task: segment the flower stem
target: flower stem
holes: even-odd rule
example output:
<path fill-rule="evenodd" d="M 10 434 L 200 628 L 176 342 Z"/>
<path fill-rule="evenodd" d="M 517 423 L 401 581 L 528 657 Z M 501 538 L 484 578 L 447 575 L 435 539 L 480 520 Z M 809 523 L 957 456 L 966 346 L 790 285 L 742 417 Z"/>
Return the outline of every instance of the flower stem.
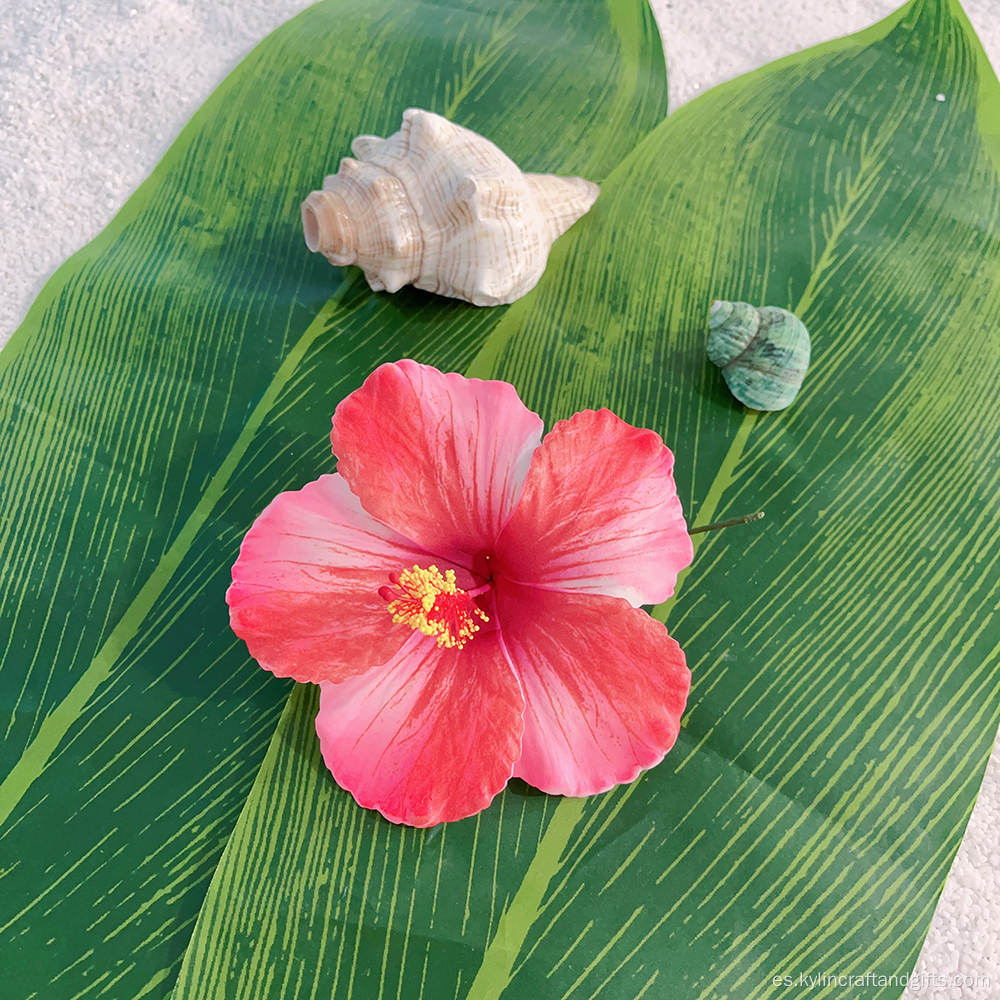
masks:
<path fill-rule="evenodd" d="M 741 422 L 734 437 L 694 521 L 695 529 L 700 528 L 712 519 L 721 502 L 723 494 L 734 482 L 737 474 L 736 470 L 741 460 L 751 432 L 756 423 L 758 411 L 746 408 Z M 679 573 L 674 595 L 652 609 L 651 617 L 665 624 L 670 610 L 674 604 L 685 580 L 691 569 L 690 565 Z M 703 540 L 700 536 L 694 538 L 694 550 L 696 555 Z"/>
<path fill-rule="evenodd" d="M 765 515 L 763 510 L 753 513 L 706 525 L 691 528 L 688 532 L 691 535 L 737 525 L 748 523 L 762 519 Z"/>

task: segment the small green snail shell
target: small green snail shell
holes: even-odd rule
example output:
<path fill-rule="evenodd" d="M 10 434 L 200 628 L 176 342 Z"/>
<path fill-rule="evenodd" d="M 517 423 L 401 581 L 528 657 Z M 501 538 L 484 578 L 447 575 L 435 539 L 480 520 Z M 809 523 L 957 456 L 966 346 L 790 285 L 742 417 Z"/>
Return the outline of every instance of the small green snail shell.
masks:
<path fill-rule="evenodd" d="M 738 400 L 754 410 L 779 411 L 792 403 L 803 381 L 810 361 L 810 338 L 805 326 L 794 314 L 777 307 L 757 307 L 741 302 L 717 301 L 712 305 L 707 350 L 710 361 L 722 369 L 728 388 Z"/>

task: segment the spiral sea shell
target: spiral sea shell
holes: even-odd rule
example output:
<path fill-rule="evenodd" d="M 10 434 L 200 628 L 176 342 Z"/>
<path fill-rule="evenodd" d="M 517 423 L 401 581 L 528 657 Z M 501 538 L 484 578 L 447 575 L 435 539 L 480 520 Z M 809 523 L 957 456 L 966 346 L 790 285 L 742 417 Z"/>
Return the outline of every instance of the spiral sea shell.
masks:
<path fill-rule="evenodd" d="M 783 409 L 793 401 L 801 386 L 810 362 L 810 338 L 805 326 L 794 314 L 778 307 L 757 307 L 741 302 L 716 301 L 712 306 L 707 350 L 710 361 L 722 369 L 728 388 L 736 398 L 750 408 L 770 411 Z"/>
<path fill-rule="evenodd" d="M 351 143 L 355 158 L 343 158 L 338 174 L 325 177 L 322 191 L 313 191 L 302 205 L 303 226 L 308 249 L 323 253 L 333 265 L 360 265 L 372 289 L 394 292 L 406 284 L 483 306 L 510 303 L 527 293 L 542 276 L 552 242 L 589 209 L 600 191 L 597 185 L 583 179 L 524 173 L 491 141 L 426 110 L 405 110 L 401 130 L 386 139 L 361 135 Z"/>

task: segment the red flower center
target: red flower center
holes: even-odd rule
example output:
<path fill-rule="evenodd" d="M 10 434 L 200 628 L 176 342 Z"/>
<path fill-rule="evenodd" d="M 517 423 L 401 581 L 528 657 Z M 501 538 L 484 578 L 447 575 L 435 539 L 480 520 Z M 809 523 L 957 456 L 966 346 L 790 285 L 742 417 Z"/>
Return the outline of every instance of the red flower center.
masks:
<path fill-rule="evenodd" d="M 489 618 L 474 602 L 473 595 L 457 587 L 454 570 L 447 570 L 443 575 L 434 564 L 425 569 L 415 565 L 410 569 L 389 575 L 392 587 L 384 586 L 379 589 L 380 596 L 389 603 L 387 609 L 394 623 L 404 624 L 429 636 L 436 637 L 438 647 L 461 648 L 481 629 L 475 618 L 488 622 Z"/>

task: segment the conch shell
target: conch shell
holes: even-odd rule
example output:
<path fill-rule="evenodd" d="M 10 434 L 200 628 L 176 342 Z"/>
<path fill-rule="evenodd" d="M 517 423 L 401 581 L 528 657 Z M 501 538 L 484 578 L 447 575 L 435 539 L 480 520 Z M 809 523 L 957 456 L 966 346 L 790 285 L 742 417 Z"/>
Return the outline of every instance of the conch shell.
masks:
<path fill-rule="evenodd" d="M 801 386 L 810 362 L 810 338 L 805 326 L 793 313 L 778 307 L 757 307 L 741 302 L 716 301 L 712 306 L 707 351 L 710 360 L 721 369 L 731 393 L 741 402 L 752 409 L 773 411 L 785 408 L 793 401 Z"/>
<path fill-rule="evenodd" d="M 313 191 L 301 206 L 306 245 L 338 266 L 360 265 L 372 290 L 394 292 L 407 285 L 485 306 L 511 303 L 532 289 L 543 273 L 552 242 L 589 210 L 599 194 L 598 185 L 583 179 L 524 173 L 491 141 L 436 114 L 418 109 L 407 109 L 400 130 L 386 139 L 361 135 L 351 145 L 355 158 L 343 158 L 338 173 L 325 178 L 322 191 Z"/>

